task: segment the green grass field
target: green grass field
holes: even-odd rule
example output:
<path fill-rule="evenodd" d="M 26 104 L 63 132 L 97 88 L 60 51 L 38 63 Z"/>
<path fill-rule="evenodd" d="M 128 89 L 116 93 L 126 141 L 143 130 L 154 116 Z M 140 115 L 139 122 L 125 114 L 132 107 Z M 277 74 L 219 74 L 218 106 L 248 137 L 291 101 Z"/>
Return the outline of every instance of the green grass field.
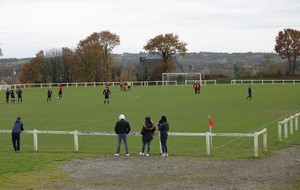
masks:
<path fill-rule="evenodd" d="M 257 84 L 253 85 L 253 100 L 246 100 L 248 85 L 211 85 L 203 86 L 200 95 L 194 95 L 192 86 L 134 86 L 132 90 L 127 92 L 121 92 L 118 86 L 111 87 L 110 105 L 103 105 L 102 86 L 92 87 L 64 87 L 62 100 L 55 99 L 59 89 L 53 88 L 52 102 L 46 102 L 47 88 L 23 88 L 23 103 L 5 103 L 5 91 L 0 91 L 2 98 L 0 102 L 0 129 L 6 129 L 10 130 L 17 116 L 21 117 L 26 129 L 69 131 L 75 130 L 84 131 L 112 132 L 119 115 L 124 113 L 134 132 L 140 132 L 145 117 L 149 115 L 156 124 L 162 115 L 166 115 L 172 132 L 209 132 L 208 120 L 210 114 L 215 126 L 212 132 L 223 133 L 250 133 L 266 128 L 268 129 L 268 152 L 262 152 L 262 137 L 259 138 L 259 157 L 270 155 L 272 151 L 290 146 L 294 144 L 300 144 L 300 133 L 296 132 L 286 140 L 281 143 L 277 142 L 277 122 L 300 111 L 300 86 L 291 84 L 267 84 L 263 85 Z M 21 134 L 21 141 L 22 154 L 14 153 L 11 143 L 11 134 L 0 134 L 0 182 L 5 187 L 9 188 L 12 181 L 19 177 L 24 179 L 23 184 L 27 184 L 37 179 L 42 180 L 44 175 L 47 180 L 65 180 L 62 175 L 54 166 L 62 161 L 85 157 L 112 156 L 115 152 L 117 138 L 112 136 L 79 136 L 79 152 L 74 152 L 72 135 L 38 135 L 39 143 L 39 152 L 33 152 L 32 134 Z M 253 158 L 253 138 L 214 137 L 213 142 L 214 147 L 211 157 L 244 158 Z M 170 136 L 168 140 L 169 156 L 205 156 L 205 137 L 178 137 Z M 129 153 L 134 156 L 140 152 L 141 146 L 141 137 L 129 136 Z M 159 144 L 158 137 L 155 137 L 151 149 L 151 155 L 159 156 Z M 124 154 L 124 146 L 121 146 L 121 154 Z"/>

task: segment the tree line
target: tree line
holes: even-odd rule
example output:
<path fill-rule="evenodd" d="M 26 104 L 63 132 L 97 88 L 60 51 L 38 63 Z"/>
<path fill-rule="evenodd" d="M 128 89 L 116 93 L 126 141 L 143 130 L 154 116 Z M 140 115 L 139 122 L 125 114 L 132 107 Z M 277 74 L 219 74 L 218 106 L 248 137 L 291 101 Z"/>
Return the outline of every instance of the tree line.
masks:
<path fill-rule="evenodd" d="M 131 77 L 130 76 L 123 74 L 127 72 L 124 68 L 115 64 L 112 54 L 113 49 L 120 44 L 120 37 L 116 34 L 107 31 L 95 32 L 86 38 L 80 41 L 74 50 L 64 47 L 61 49 L 52 49 L 45 52 L 40 50 L 34 57 L 24 64 L 20 77 L 20 83 L 43 83 L 80 82 L 92 82 L 115 81 L 125 80 Z M 171 56 L 177 54 L 178 52 L 183 55 L 187 51 L 186 47 L 186 43 L 180 41 L 178 36 L 171 33 L 164 35 L 159 35 L 149 41 L 144 48 L 148 52 L 161 55 L 162 59 L 161 63 L 156 71 L 159 72 L 170 72 L 175 68 L 170 65 L 174 64 L 171 59 Z"/>
<path fill-rule="evenodd" d="M 21 83 L 42 83 L 81 82 L 92 82 L 115 81 L 126 80 L 135 78 L 135 73 L 127 70 L 128 68 L 121 65 L 116 65 L 112 53 L 115 47 L 120 45 L 120 37 L 116 34 L 109 31 L 102 31 L 100 32 L 95 32 L 79 42 L 76 48 L 72 49 L 65 47 L 58 49 L 52 49 L 45 51 L 39 51 L 36 55 L 23 65 L 19 78 Z M 158 81 L 162 72 L 173 72 L 176 67 L 176 62 L 172 57 L 178 55 L 184 56 L 187 51 L 187 43 L 180 40 L 178 36 L 171 33 L 166 34 L 160 34 L 149 40 L 143 48 L 147 53 L 158 55 L 160 58 L 159 64 L 156 64 L 154 71 Z M 276 37 L 274 50 L 282 59 L 287 60 L 288 66 L 288 74 L 291 75 L 295 74 L 295 69 L 297 58 L 300 54 L 300 31 L 288 28 L 278 32 Z M 277 71 L 276 64 L 267 57 L 261 62 L 262 69 L 267 70 L 271 69 Z M 0 56 L 2 55 L 2 51 L 0 47 Z"/>

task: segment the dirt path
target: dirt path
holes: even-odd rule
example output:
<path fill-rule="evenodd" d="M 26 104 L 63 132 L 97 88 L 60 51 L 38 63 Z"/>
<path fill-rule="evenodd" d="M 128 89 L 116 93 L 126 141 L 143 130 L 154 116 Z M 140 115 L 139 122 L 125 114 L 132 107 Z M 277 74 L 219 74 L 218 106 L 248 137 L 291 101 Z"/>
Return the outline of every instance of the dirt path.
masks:
<path fill-rule="evenodd" d="M 68 182 L 61 184 L 54 184 L 55 188 L 60 189 L 122 189 L 126 190 L 133 189 L 202 189 L 215 190 L 219 189 L 242 190 L 256 189 L 265 190 L 287 190 L 292 189 L 296 181 L 300 179 L 300 146 L 296 146 L 291 148 L 275 152 L 270 157 L 263 159 L 236 159 L 232 160 L 203 158 L 175 157 L 170 156 L 165 158 L 157 156 L 143 157 L 133 156 L 127 157 L 123 156 L 117 157 L 106 157 L 93 159 L 76 160 L 60 167 L 76 180 L 72 182 Z"/>

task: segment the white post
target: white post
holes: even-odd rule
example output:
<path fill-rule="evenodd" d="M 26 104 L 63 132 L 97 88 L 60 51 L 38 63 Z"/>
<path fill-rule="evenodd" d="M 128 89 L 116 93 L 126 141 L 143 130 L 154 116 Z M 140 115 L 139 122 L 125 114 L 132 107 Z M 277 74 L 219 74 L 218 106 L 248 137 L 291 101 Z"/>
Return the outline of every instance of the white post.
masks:
<path fill-rule="evenodd" d="M 286 118 L 284 121 L 284 136 L 287 140 L 288 136 L 288 125 L 287 127 L 288 123 L 287 124 L 288 120 Z"/>
<path fill-rule="evenodd" d="M 258 134 L 256 131 L 254 134 L 254 157 L 256 157 L 257 159 L 258 155 Z"/>
<path fill-rule="evenodd" d="M 266 128 L 264 129 L 265 131 L 263 134 L 263 145 L 264 151 L 267 151 L 267 129 Z"/>
<path fill-rule="evenodd" d="M 299 114 L 298 112 L 295 116 L 295 130 L 298 131 L 298 120 Z"/>
<path fill-rule="evenodd" d="M 163 153 L 162 148 L 162 146 L 160 138 L 160 132 L 158 135 L 159 139 L 158 137 L 160 148 L 160 153 L 162 154 Z"/>
<path fill-rule="evenodd" d="M 38 142 L 37 135 L 37 131 L 35 128 L 33 131 L 33 139 L 34 151 L 38 151 Z"/>
<path fill-rule="evenodd" d="M 283 123 L 279 122 L 278 123 L 278 141 L 281 142 L 282 140 L 282 133 L 281 135 L 282 131 L 282 127 L 281 124 Z"/>
<path fill-rule="evenodd" d="M 206 156 L 209 156 L 210 154 L 210 133 L 208 132 L 206 132 Z"/>
<path fill-rule="evenodd" d="M 213 149 L 213 145 L 212 136 L 210 136 L 210 143 L 211 149 Z M 210 133 L 212 133 L 211 127 L 209 127 L 210 129 Z"/>
<path fill-rule="evenodd" d="M 76 130 L 74 130 L 74 150 L 77 151 L 78 151 L 78 131 Z"/>
<path fill-rule="evenodd" d="M 291 116 L 289 117 L 290 123 L 290 133 L 292 136 L 293 132 L 293 116 Z"/>

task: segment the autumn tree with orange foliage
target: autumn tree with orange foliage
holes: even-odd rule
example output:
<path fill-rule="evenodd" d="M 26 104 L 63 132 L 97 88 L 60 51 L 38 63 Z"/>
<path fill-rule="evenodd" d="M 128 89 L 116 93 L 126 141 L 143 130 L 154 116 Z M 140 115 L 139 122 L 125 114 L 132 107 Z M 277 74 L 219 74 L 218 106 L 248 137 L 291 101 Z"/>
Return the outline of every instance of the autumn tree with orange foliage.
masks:
<path fill-rule="evenodd" d="M 22 72 L 20 74 L 20 82 L 25 84 L 26 83 L 39 83 L 46 82 L 41 69 L 43 61 L 44 61 L 44 55 L 43 51 L 39 51 L 34 58 L 30 59 L 27 63 L 26 62 L 23 66 Z"/>
<path fill-rule="evenodd" d="M 120 40 L 119 36 L 115 34 L 108 31 L 103 31 L 99 33 L 100 41 L 101 46 L 102 44 L 102 52 L 104 69 L 101 71 L 103 71 L 102 76 L 103 74 L 104 81 L 109 81 L 112 77 L 111 78 L 113 66 L 113 62 L 111 54 L 113 50 L 116 46 L 120 45 Z"/>
<path fill-rule="evenodd" d="M 274 49 L 279 55 L 282 59 L 286 59 L 288 60 L 289 68 L 289 74 L 294 74 L 295 72 L 295 65 L 297 57 L 300 55 L 300 31 L 293 29 L 288 28 L 281 31 L 280 30 L 278 34 L 276 37 L 276 44 Z"/>
<path fill-rule="evenodd" d="M 178 35 L 174 35 L 173 33 L 168 33 L 164 35 L 162 34 L 161 34 L 149 40 L 148 41 L 146 45 L 144 47 L 145 50 L 152 54 L 156 54 L 160 56 L 162 59 L 162 63 L 157 66 L 156 69 L 158 75 L 161 76 L 161 73 L 169 72 L 173 71 L 176 67 L 176 63 L 172 60 L 172 56 L 176 54 L 180 54 L 180 55 L 184 56 L 187 51 L 187 43 L 180 41 Z"/>
<path fill-rule="evenodd" d="M 108 31 L 103 31 L 99 33 L 96 32 L 92 34 L 85 39 L 80 41 L 75 51 L 76 57 L 76 79 L 78 81 L 89 81 L 87 82 L 94 81 L 98 82 L 101 81 L 107 81 L 111 80 L 113 64 L 111 53 L 115 46 L 120 44 L 119 36 Z"/>

